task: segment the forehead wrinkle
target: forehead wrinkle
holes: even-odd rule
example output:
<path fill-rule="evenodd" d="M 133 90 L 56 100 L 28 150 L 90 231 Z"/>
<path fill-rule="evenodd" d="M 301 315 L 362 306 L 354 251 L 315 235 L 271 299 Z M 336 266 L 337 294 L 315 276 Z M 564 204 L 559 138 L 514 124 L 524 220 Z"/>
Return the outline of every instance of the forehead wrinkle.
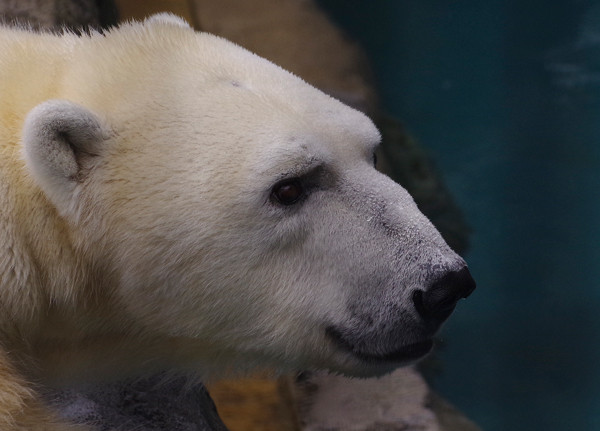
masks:
<path fill-rule="evenodd" d="M 278 180 L 301 175 L 321 165 L 326 164 L 329 158 L 325 152 L 312 150 L 307 143 L 295 146 L 281 146 L 270 152 L 261 158 L 257 172 L 263 177 Z M 297 140 L 295 138 L 291 138 L 292 143 Z"/>
<path fill-rule="evenodd" d="M 270 169 L 265 170 L 263 173 L 270 176 L 276 180 L 300 176 L 324 164 L 325 163 L 323 159 L 313 155 L 303 154 L 299 153 L 294 156 L 283 158 L 273 164 Z"/>

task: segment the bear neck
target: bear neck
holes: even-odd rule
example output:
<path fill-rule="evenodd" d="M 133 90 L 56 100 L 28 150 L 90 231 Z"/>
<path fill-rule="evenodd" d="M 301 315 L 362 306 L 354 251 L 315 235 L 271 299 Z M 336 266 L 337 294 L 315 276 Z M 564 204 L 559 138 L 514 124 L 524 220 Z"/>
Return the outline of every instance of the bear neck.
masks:
<path fill-rule="evenodd" d="M 46 380 L 53 377 L 36 375 L 35 361 L 46 364 L 44 369 L 57 376 L 76 373 L 73 368 L 79 366 L 84 375 L 97 360 L 99 351 L 108 343 L 129 354 L 142 352 L 156 341 L 145 339 L 141 329 L 132 322 L 113 294 L 117 280 L 107 264 L 103 264 L 95 245 L 90 245 L 76 227 L 61 216 L 36 183 L 26 167 L 22 154 L 22 128 L 27 114 L 37 105 L 50 99 L 63 99 L 80 102 L 73 96 L 88 90 L 103 93 L 85 79 L 95 68 L 93 54 L 86 54 L 86 48 L 94 41 L 102 43 L 103 37 L 87 36 L 38 34 L 18 29 L 0 29 L 0 155 L 0 241 L 2 254 L 0 261 L 0 333 L 4 347 L 15 352 L 26 352 L 25 356 L 15 359 L 24 374 L 32 378 Z M 115 368 L 121 356 L 115 355 L 114 364 L 104 364 L 107 371 Z M 113 101 L 114 94 L 105 95 Z M 89 355 L 81 354 L 87 347 Z"/>

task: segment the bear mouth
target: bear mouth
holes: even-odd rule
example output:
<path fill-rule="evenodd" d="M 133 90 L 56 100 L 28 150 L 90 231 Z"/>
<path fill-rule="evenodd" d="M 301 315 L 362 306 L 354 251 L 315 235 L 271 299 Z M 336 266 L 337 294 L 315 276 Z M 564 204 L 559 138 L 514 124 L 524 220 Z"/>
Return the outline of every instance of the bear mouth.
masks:
<path fill-rule="evenodd" d="M 381 353 L 366 352 L 361 349 L 357 349 L 354 345 L 345 338 L 340 331 L 333 327 L 327 327 L 326 332 L 327 336 L 341 349 L 352 354 L 355 357 L 365 362 L 372 363 L 402 363 L 413 362 L 424 357 L 432 350 L 434 343 L 432 339 L 428 339 L 414 343 L 407 344 L 398 349 L 389 352 Z"/>

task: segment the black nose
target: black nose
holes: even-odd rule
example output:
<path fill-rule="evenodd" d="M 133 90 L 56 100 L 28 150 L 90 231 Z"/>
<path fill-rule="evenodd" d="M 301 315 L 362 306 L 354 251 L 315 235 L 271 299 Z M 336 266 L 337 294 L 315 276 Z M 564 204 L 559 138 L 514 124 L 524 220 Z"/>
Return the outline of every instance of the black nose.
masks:
<path fill-rule="evenodd" d="M 413 301 L 416 309 L 423 319 L 432 323 L 439 324 L 449 317 L 460 299 L 468 297 L 475 290 L 476 285 L 467 267 L 465 267 L 457 271 L 450 271 L 434 283 L 425 291 L 417 290 L 413 293 Z"/>

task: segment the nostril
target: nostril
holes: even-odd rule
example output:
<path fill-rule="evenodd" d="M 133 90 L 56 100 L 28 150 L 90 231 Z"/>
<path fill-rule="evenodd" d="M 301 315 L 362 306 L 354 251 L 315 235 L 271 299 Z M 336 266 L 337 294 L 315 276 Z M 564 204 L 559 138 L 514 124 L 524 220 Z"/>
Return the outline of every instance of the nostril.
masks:
<path fill-rule="evenodd" d="M 458 271 L 452 271 L 447 273 L 441 278 L 435 282 L 425 291 L 418 290 L 413 293 L 413 302 L 418 313 L 425 319 L 438 321 L 440 322 L 444 320 L 451 314 L 459 300 L 467 297 L 472 293 L 476 286 L 467 266 Z"/>
<path fill-rule="evenodd" d="M 427 315 L 429 315 L 429 311 L 425 308 L 423 301 L 423 293 L 425 293 L 421 290 L 415 290 L 413 293 L 413 297 L 412 297 L 415 308 L 420 316 L 426 318 Z"/>

